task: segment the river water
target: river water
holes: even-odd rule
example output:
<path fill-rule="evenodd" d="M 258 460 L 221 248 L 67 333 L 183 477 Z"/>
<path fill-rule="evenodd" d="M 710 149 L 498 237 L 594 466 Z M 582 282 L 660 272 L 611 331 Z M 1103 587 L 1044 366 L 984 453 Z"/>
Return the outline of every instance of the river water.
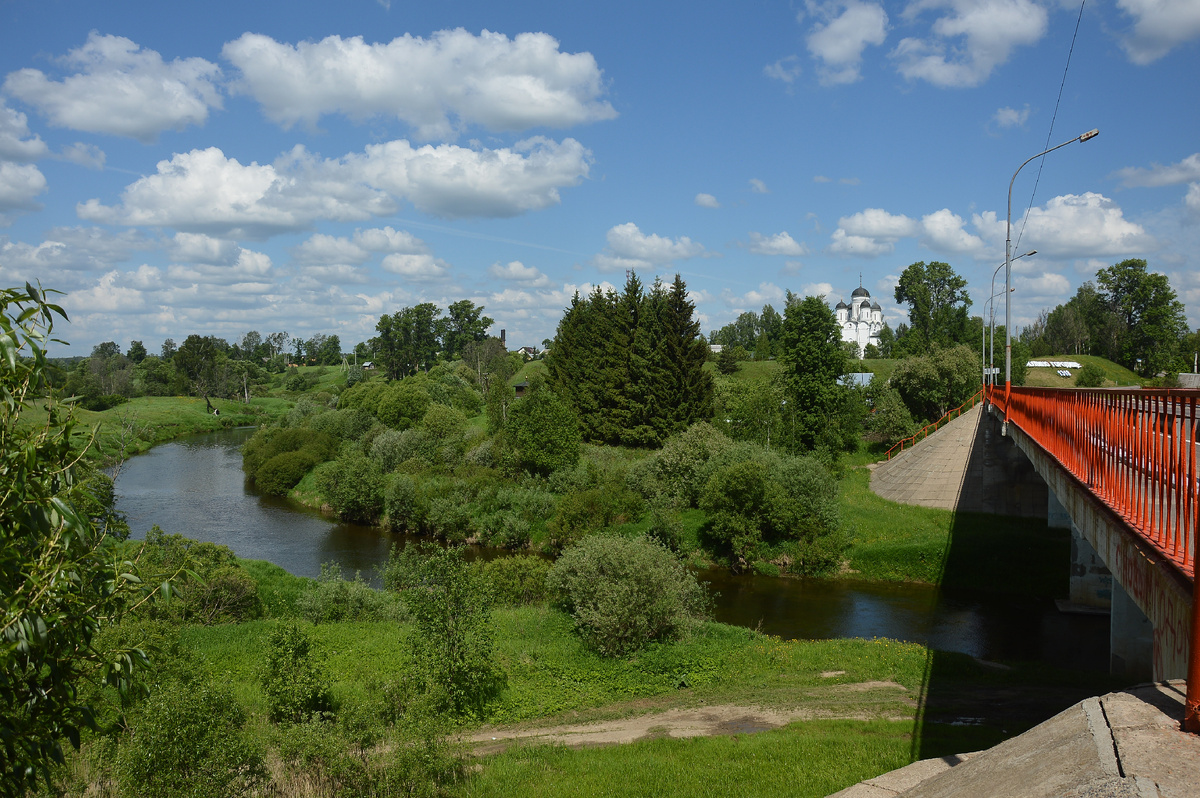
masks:
<path fill-rule="evenodd" d="M 1108 662 L 1108 618 L 1060 614 L 1053 602 L 944 590 L 930 586 L 845 580 L 785 579 L 730 574 L 721 568 L 699 574 L 717 593 L 715 619 L 792 639 L 867 638 L 882 637 L 922 643 L 939 650 L 956 651 L 991 660 L 1034 660 L 1067 667 L 1104 670 Z M 154 523 L 167 532 L 229 546 L 240 558 L 268 560 L 300 576 L 318 576 L 322 562 L 339 562 L 345 575 L 358 571 L 371 578 L 377 566 L 385 562 L 392 545 L 406 539 L 376 528 L 335 522 L 278 498 L 257 495 L 245 486 L 239 447 L 253 432 L 252 428 L 195 436 L 159 446 L 125 463 L 117 479 L 118 509 L 126 514 L 135 538 L 142 539 Z M 475 556 L 494 557 L 500 552 L 477 550 Z"/>

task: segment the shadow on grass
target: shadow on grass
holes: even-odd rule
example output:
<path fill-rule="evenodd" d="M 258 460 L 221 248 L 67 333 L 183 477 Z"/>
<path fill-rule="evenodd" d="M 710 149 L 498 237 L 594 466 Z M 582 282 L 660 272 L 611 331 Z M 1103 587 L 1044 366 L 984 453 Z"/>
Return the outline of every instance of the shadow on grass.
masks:
<path fill-rule="evenodd" d="M 972 595 L 1003 596 L 1006 603 L 1045 617 L 1035 634 L 998 616 L 984 617 L 978 632 L 979 649 L 1018 652 L 1011 662 L 998 663 L 958 653 L 929 650 L 911 749 L 913 761 L 985 749 L 1035 726 L 1085 698 L 1125 686 L 1107 674 L 1107 617 L 1045 612 L 1047 603 L 1067 596 L 1069 588 L 1070 530 L 1048 528 L 1045 519 L 958 511 L 954 516 L 944 553 L 939 592 L 951 591 L 969 601 Z M 1006 460 L 1004 468 L 1012 468 L 1011 443 L 1000 437 L 985 418 L 973 448 L 968 475 L 990 474 L 999 491 L 1021 490 L 997 478 L 997 461 Z M 993 497 L 998 507 L 1029 506 L 1028 497 Z"/>

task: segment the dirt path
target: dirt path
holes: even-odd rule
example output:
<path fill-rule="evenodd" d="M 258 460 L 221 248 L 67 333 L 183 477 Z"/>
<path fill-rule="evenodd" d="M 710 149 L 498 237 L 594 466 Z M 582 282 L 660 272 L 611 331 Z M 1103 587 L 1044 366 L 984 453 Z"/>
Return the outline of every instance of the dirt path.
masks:
<path fill-rule="evenodd" d="M 884 697 L 910 704 L 906 688 L 896 683 L 876 681 L 833 686 L 817 690 L 818 700 L 812 695 L 798 696 L 795 706 L 766 708 L 752 705 L 727 704 L 668 709 L 635 716 L 585 723 L 544 727 L 495 728 L 485 729 L 465 738 L 478 756 L 495 753 L 517 742 L 539 744 L 553 743 L 573 747 L 626 743 L 645 739 L 747 734 L 778 728 L 795 721 L 821 719 L 867 720 L 880 718 L 901 719 L 912 715 L 893 712 L 880 713 L 877 700 Z M 863 703 L 853 700 L 855 694 L 871 698 Z"/>

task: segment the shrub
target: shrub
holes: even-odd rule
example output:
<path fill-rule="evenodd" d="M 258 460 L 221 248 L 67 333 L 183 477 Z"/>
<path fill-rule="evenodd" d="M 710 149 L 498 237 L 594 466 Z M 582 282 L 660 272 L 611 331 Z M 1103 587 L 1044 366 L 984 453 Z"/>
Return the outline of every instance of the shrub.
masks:
<path fill-rule="evenodd" d="M 297 609 L 302 616 L 314 624 L 344 621 L 376 621 L 398 614 L 389 594 L 373 589 L 357 572 L 352 580 L 345 580 L 337 563 L 324 563 L 321 567 L 321 574 L 317 581 L 308 585 L 297 601 Z"/>
<path fill-rule="evenodd" d="M 1096 364 L 1092 363 L 1087 363 L 1077 372 L 1075 383 L 1076 387 L 1087 388 L 1101 387 L 1106 379 L 1103 369 Z"/>
<path fill-rule="evenodd" d="M 398 589 L 414 620 L 409 637 L 417 667 L 424 677 L 432 706 L 460 714 L 481 714 L 483 707 L 502 687 L 505 678 L 493 660 L 494 632 L 491 621 L 489 592 L 474 570 L 467 567 L 460 550 L 409 546 L 399 550 L 394 548 L 384 575 L 385 586 Z"/>
<path fill-rule="evenodd" d="M 378 419 L 389 427 L 400 430 L 405 430 L 417 424 L 424 416 L 431 402 L 430 396 L 421 386 L 417 385 L 415 379 L 406 379 L 391 384 L 386 392 L 380 397 L 375 414 Z"/>
<path fill-rule="evenodd" d="M 255 487 L 260 491 L 269 495 L 285 495 L 318 463 L 315 455 L 306 450 L 283 453 L 276 455 L 261 465 L 255 474 Z"/>
<path fill-rule="evenodd" d="M 317 469 L 315 476 L 317 488 L 343 520 L 370 523 L 379 517 L 383 508 L 384 476 L 377 462 L 361 454 L 353 452 Z"/>
<path fill-rule="evenodd" d="M 242 732 L 246 715 L 227 688 L 212 683 L 200 682 L 159 687 L 139 712 L 130 735 L 121 742 L 117 760 L 117 769 L 122 795 L 151 798 L 165 795 L 202 798 L 250 795 L 269 782 L 262 755 Z"/>
<path fill-rule="evenodd" d="M 516 555 L 478 562 L 474 565 L 482 582 L 488 586 L 496 603 L 508 606 L 516 606 L 543 602 L 546 597 L 546 578 L 550 570 L 550 563 L 543 558 L 531 555 Z"/>
<path fill-rule="evenodd" d="M 578 462 L 582 438 L 577 417 L 572 407 L 546 388 L 539 388 L 514 404 L 509 411 L 506 429 L 506 438 L 511 454 L 511 463 L 514 470 L 545 476 L 555 471 L 571 468 Z"/>
<path fill-rule="evenodd" d="M 588 535 L 615 523 L 626 523 L 636 520 L 644 513 L 645 505 L 641 497 L 622 486 L 607 485 L 568 494 L 560 499 L 553 520 L 548 524 L 552 538 L 552 547 L 560 549 Z"/>
<path fill-rule="evenodd" d="M 270 717 L 273 721 L 297 723 L 331 708 L 330 682 L 325 670 L 323 652 L 296 623 L 284 623 L 272 630 L 266 641 L 267 653 L 260 672 L 262 687 L 267 699 Z"/>
<path fill-rule="evenodd" d="M 164 579 L 173 577 L 174 594 L 169 601 L 146 605 L 150 617 L 180 623 L 189 622 L 209 625 L 250 620 L 262 616 L 262 606 L 255 581 L 243 570 L 229 547 L 206 542 L 195 541 L 178 534 L 168 535 L 156 525 L 147 533 L 143 558 L 148 569 Z"/>
<path fill-rule="evenodd" d="M 695 507 L 706 482 L 705 467 L 711 458 L 734 444 L 727 436 L 707 422 L 697 422 L 682 433 L 669 439 L 653 460 L 663 494 L 681 507 Z"/>
<path fill-rule="evenodd" d="M 652 642 L 674 639 L 688 633 L 705 614 L 708 602 L 704 590 L 695 577 L 670 551 L 654 541 L 607 536 L 591 536 L 565 551 L 551 569 L 547 579 L 547 588 L 558 604 L 574 618 L 577 630 L 590 647 L 605 656 L 624 656 Z"/>

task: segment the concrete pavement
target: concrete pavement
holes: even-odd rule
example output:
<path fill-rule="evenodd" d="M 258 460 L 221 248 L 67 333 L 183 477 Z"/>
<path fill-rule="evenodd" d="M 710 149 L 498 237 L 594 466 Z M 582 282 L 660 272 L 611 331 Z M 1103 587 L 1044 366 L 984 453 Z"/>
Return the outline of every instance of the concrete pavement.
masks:
<path fill-rule="evenodd" d="M 1181 731 L 1185 682 L 1178 680 L 1138 686 L 1081 702 L 1028 731 L 986 751 L 918 762 L 840 791 L 829 798 L 949 798 L 962 795 L 977 798 L 1191 798 L 1200 795 L 1200 737 Z"/>
<path fill-rule="evenodd" d="M 1006 438 L 1001 437 L 994 421 L 984 415 L 981 403 L 904 452 L 872 468 L 870 487 L 879 496 L 894 502 L 965 512 L 977 512 L 1026 517 L 1046 517 L 1047 491 L 1044 482 L 1036 475 L 1028 461 Z"/>

